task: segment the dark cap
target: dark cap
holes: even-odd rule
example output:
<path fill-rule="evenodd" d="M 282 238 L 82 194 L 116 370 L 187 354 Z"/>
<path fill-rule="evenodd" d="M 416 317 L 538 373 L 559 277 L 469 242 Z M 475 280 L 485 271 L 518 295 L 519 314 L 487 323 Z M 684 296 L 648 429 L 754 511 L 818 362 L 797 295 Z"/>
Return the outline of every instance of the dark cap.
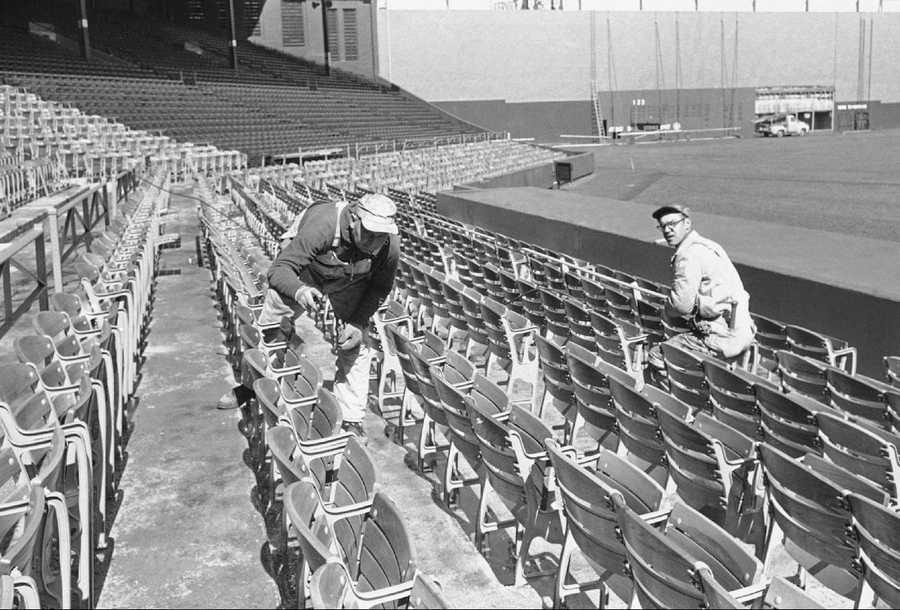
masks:
<path fill-rule="evenodd" d="M 674 204 L 672 205 L 666 205 L 662 206 L 653 212 L 652 217 L 653 218 L 658 221 L 662 217 L 668 214 L 681 214 L 686 217 L 690 217 L 690 207 Z"/>

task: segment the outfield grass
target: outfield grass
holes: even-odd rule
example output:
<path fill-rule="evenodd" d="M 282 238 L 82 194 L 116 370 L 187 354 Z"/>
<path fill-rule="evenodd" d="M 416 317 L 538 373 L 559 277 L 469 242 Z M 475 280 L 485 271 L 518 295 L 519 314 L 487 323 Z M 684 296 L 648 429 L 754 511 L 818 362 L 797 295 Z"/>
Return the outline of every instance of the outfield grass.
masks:
<path fill-rule="evenodd" d="M 680 203 L 702 212 L 900 242 L 900 130 L 878 132 L 784 138 L 761 138 L 673 143 L 620 145 L 595 149 L 596 171 L 594 175 L 567 188 L 586 193 L 649 204 Z"/>

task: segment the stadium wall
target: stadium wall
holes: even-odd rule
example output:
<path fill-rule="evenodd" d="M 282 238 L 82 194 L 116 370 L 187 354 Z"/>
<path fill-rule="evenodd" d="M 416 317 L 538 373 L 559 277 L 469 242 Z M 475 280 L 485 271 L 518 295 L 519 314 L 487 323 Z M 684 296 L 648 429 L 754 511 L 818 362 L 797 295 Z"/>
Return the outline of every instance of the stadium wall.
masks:
<path fill-rule="evenodd" d="M 590 134 L 593 119 L 590 100 L 574 101 L 536 102 L 510 103 L 503 100 L 469 100 L 461 101 L 435 102 L 436 106 L 454 115 L 493 131 L 508 132 L 514 137 L 532 137 L 542 140 L 556 139 L 560 134 Z"/>
<path fill-rule="evenodd" d="M 877 101 L 869 103 L 870 117 L 870 121 L 876 128 L 880 126 L 889 125 L 895 126 L 900 125 L 900 102 L 888 103 Z"/>
<path fill-rule="evenodd" d="M 671 124 L 677 120 L 683 129 L 707 129 L 740 126 L 745 136 L 752 136 L 753 128 L 755 90 L 751 88 L 733 89 L 635 90 L 600 93 L 599 100 L 603 118 L 609 126 L 642 123 Z M 466 101 L 439 101 L 435 105 L 455 115 L 495 131 L 508 131 L 514 137 L 534 137 L 540 141 L 554 140 L 563 134 L 586 135 L 597 133 L 590 101 L 530 102 L 511 103 L 503 100 L 470 100 Z M 886 120 L 893 117 L 878 114 Z"/>
<path fill-rule="evenodd" d="M 324 65 L 324 54 L 322 20 L 322 2 L 267 0 L 262 7 L 257 28 L 249 38 L 251 42 Z M 378 72 L 373 42 L 375 34 L 373 2 L 369 4 L 353 0 L 332 0 L 331 7 L 336 10 L 335 31 L 330 31 L 329 36 L 337 36 L 329 46 L 333 49 L 329 59 L 331 66 L 370 78 L 375 78 Z M 294 31 L 285 32 L 284 18 L 286 11 L 296 11 L 292 23 Z M 356 23 L 356 37 L 351 36 L 346 11 L 354 11 Z M 297 32 L 297 23 L 301 23 L 301 31 Z"/>
<path fill-rule="evenodd" d="M 633 97 L 656 98 L 658 90 L 668 99 L 676 92 L 695 92 L 708 115 L 679 122 L 722 125 L 721 98 L 738 91 L 741 105 L 733 112 L 748 124 L 753 115 L 747 98 L 756 87 L 786 85 L 834 85 L 837 99 L 877 100 L 886 104 L 900 102 L 900 47 L 893 33 L 900 31 L 900 14 L 808 13 L 615 12 L 378 10 L 378 63 L 381 77 L 465 119 L 519 136 L 535 136 L 579 130 L 589 123 L 591 90 L 600 90 L 600 99 L 612 97 L 629 106 Z M 872 119 L 874 127 L 898 126 L 876 122 L 877 114 Z M 616 114 L 627 115 L 628 107 L 616 108 Z M 884 113 L 884 120 L 896 120 L 893 113 Z"/>

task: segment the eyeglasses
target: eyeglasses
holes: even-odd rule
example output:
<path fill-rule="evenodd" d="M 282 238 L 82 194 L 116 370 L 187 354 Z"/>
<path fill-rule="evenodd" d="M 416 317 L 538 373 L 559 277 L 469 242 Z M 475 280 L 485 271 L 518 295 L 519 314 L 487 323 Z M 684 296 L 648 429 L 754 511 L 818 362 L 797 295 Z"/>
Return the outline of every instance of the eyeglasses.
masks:
<path fill-rule="evenodd" d="M 659 223 L 657 226 L 660 231 L 664 231 L 668 228 L 674 228 L 679 224 L 687 218 L 683 216 L 677 220 L 673 220 L 666 223 Z"/>

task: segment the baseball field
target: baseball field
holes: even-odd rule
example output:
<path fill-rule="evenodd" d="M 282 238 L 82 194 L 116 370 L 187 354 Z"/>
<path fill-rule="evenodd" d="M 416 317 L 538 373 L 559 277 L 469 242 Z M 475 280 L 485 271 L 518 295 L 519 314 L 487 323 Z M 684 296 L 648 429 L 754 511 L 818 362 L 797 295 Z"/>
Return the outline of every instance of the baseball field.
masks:
<path fill-rule="evenodd" d="M 567 188 L 583 193 L 648 204 L 678 203 L 688 205 L 694 210 L 723 216 L 764 221 L 900 243 L 900 130 L 876 132 L 781 138 L 761 138 L 621 145 L 595 148 L 596 170 L 593 175 Z"/>

